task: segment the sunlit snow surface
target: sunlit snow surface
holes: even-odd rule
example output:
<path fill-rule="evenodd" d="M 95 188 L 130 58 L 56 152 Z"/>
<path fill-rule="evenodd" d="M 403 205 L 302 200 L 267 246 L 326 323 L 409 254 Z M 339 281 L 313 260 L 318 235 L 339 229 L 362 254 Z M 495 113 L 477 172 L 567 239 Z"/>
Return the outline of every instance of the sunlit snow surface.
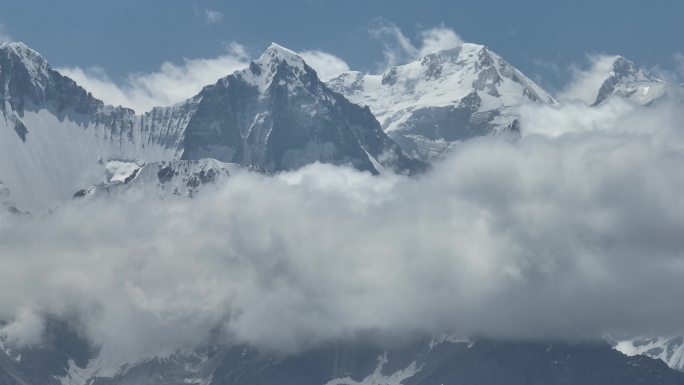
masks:
<path fill-rule="evenodd" d="M 412 63 L 390 68 L 381 75 L 369 75 L 354 71 L 345 73 L 327 82 L 329 86 L 355 103 L 368 106 L 380 122 L 384 130 L 408 152 L 427 160 L 437 159 L 452 147 L 453 142 L 481 135 L 496 134 L 515 129 L 514 122 L 517 117 L 513 108 L 525 102 L 557 103 L 552 97 L 511 65 L 484 46 L 475 44 L 465 44 L 461 47 L 430 54 Z"/>

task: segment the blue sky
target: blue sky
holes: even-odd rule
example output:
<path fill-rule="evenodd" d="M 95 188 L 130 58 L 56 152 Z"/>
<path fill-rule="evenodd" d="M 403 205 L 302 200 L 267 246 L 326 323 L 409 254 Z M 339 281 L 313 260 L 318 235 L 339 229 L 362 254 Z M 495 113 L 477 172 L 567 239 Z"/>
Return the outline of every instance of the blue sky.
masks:
<path fill-rule="evenodd" d="M 162 62 L 182 63 L 184 58 L 209 58 L 224 54 L 232 41 L 241 44 L 251 56 L 257 56 L 272 40 L 297 51 L 315 49 L 327 51 L 345 60 L 352 69 L 371 71 L 379 69 L 383 60 L 383 42 L 368 33 L 379 21 L 393 23 L 416 44 L 421 30 L 442 25 L 452 29 L 466 41 L 486 44 L 531 77 L 552 90 L 561 88 L 568 77 L 570 66 L 586 64 L 587 54 L 606 53 L 623 55 L 648 68 L 656 66 L 669 71 L 676 71 L 678 64 L 673 55 L 684 51 L 681 38 L 684 34 L 684 2 L 676 0 L 615 0 L 597 1 L 505 0 L 452 1 L 440 0 L 405 1 L 391 0 L 355 0 L 337 1 L 315 0 L 264 0 L 232 1 L 190 0 L 0 0 L 0 20 L 4 34 L 26 43 L 40 52 L 56 67 L 100 68 L 115 82 L 121 82 L 128 74 L 158 70 Z"/>

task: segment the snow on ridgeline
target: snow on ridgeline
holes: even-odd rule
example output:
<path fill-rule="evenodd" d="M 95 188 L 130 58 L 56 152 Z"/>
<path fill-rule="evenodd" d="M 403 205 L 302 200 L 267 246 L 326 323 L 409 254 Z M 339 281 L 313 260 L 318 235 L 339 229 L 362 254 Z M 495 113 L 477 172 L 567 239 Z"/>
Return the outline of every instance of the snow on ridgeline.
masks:
<path fill-rule="evenodd" d="M 161 199 L 166 199 L 174 196 L 192 198 L 203 190 L 217 185 L 232 175 L 239 172 L 253 172 L 266 173 L 266 171 L 260 168 L 230 163 L 226 163 L 211 159 L 203 159 L 199 160 L 187 160 L 154 162 L 143 164 L 136 162 L 111 161 L 107 163 L 107 181 L 96 185 L 92 185 L 76 192 L 74 198 L 94 199 L 126 196 L 126 200 L 144 197 L 151 197 Z"/>
<path fill-rule="evenodd" d="M 485 46 L 474 44 L 465 44 L 460 47 L 429 54 L 418 60 L 407 64 L 390 68 L 380 75 L 373 75 L 356 72 L 347 72 L 328 82 L 329 86 L 357 104 L 369 106 L 386 132 L 410 154 L 426 160 L 433 160 L 441 157 L 456 142 L 482 135 L 503 134 L 517 131 L 517 117 L 514 108 L 522 103 L 533 101 L 541 103 L 556 104 L 555 99 L 523 74 Z"/>

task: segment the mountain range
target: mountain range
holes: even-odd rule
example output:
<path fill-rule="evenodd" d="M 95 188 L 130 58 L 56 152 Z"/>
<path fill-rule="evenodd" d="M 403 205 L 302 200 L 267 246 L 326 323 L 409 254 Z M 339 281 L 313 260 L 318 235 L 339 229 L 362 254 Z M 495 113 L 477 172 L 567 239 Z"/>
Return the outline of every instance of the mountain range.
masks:
<path fill-rule="evenodd" d="M 42 56 L 22 43 L 0 44 L 0 204 L 16 214 L 41 215 L 73 199 L 100 199 L 138 193 L 163 198 L 170 196 L 191 197 L 239 172 L 275 173 L 297 169 L 316 162 L 348 166 L 373 174 L 395 172 L 410 175 L 421 173 L 464 140 L 486 135 L 503 135 L 515 140 L 522 131 L 516 108 L 528 102 L 556 106 L 561 103 L 486 46 L 471 44 L 430 54 L 413 62 L 389 68 L 382 75 L 348 71 L 325 83 L 298 54 L 274 43 L 246 67 L 203 88 L 197 95 L 173 106 L 157 107 L 140 115 L 126 107 L 106 105 L 70 79 L 55 71 Z M 49 323 L 47 341 L 41 346 L 13 347 L 0 339 L 0 385 L 77 384 L 103 385 L 126 384 L 407 384 L 599 384 L 684 384 L 684 374 L 667 367 L 682 369 L 681 338 L 625 341 L 616 346 L 624 355 L 607 344 L 573 346 L 565 343 L 527 343 L 458 338 L 445 336 L 422 340 L 408 346 L 381 348 L 359 344 L 330 345 L 284 357 L 247 346 L 223 346 L 208 342 L 197 342 L 203 347 L 165 357 L 153 357 L 137 362 L 102 362 L 97 351 L 60 320 Z M 596 107 L 616 96 L 646 107 L 678 88 L 644 71 L 626 59 L 618 56 L 596 95 Z"/>

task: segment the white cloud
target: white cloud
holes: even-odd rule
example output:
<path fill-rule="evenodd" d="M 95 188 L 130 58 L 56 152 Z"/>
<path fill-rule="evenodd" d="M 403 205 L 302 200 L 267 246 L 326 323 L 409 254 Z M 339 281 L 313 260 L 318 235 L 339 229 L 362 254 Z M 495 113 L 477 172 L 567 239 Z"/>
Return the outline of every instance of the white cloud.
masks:
<path fill-rule="evenodd" d="M 273 177 L 237 173 L 216 191 L 206 191 L 192 199 L 71 202 L 44 218 L 17 217 L 0 212 L 0 253 L 4 258 L 0 276 L 0 319 L 14 320 L 28 306 L 39 314 L 78 314 L 93 340 L 132 359 L 137 355 L 167 352 L 203 341 L 219 324 L 229 339 L 274 349 L 295 349 L 373 331 L 403 336 L 448 331 L 464 335 L 533 339 L 544 338 L 599 339 L 606 333 L 619 337 L 647 334 L 677 335 L 684 333 L 684 309 L 674 305 L 684 296 L 684 198 L 684 138 L 681 100 L 644 109 L 610 100 L 596 110 L 578 102 L 566 107 L 528 106 L 522 110 L 523 138 L 516 143 L 492 136 L 466 142 L 419 179 L 387 174 L 377 177 L 342 167 L 315 165 Z"/>
<path fill-rule="evenodd" d="M 327 81 L 342 73 L 350 70 L 348 64 L 340 58 L 332 54 L 318 50 L 308 50 L 300 53 L 300 55 L 305 61 L 305 62 L 315 70 L 322 81 Z"/>
<path fill-rule="evenodd" d="M 586 103 L 591 104 L 595 102 L 602 84 L 609 76 L 612 71 L 613 64 L 617 56 L 613 55 L 589 55 L 590 65 L 588 69 L 581 69 L 576 66 L 572 68 L 572 79 L 566 88 L 559 93 L 558 98 L 566 100 L 580 100 Z"/>
<path fill-rule="evenodd" d="M 419 55 L 422 56 L 443 50 L 451 49 L 459 47 L 464 44 L 463 40 L 452 30 L 442 26 L 422 31 L 420 35 L 421 39 L 421 45 L 419 51 Z"/>
<path fill-rule="evenodd" d="M 208 9 L 204 9 L 204 14 L 206 23 L 209 24 L 219 24 L 223 22 L 223 15 L 221 12 L 214 10 Z"/>
<path fill-rule="evenodd" d="M 3 42 L 9 42 L 13 41 L 13 39 L 6 31 L 6 29 L 4 25 L 0 23 L 0 43 Z"/>
<path fill-rule="evenodd" d="M 232 42 L 227 53 L 214 58 L 198 59 L 185 59 L 181 65 L 168 62 L 164 63 L 157 72 L 147 73 L 137 73 L 129 75 L 123 84 L 118 84 L 109 78 L 105 70 L 99 67 L 84 69 L 79 67 L 59 68 L 59 72 L 73 79 L 96 97 L 110 104 L 133 108 L 139 113 L 147 111 L 156 106 L 165 106 L 180 102 L 198 93 L 202 87 L 215 82 L 220 78 L 226 76 L 239 69 L 244 68 L 248 65 L 249 58 L 243 46 Z"/>
<path fill-rule="evenodd" d="M 420 41 L 419 45 L 414 45 L 409 37 L 406 36 L 398 26 L 384 19 L 379 19 L 370 30 L 371 36 L 382 42 L 384 48 L 383 53 L 386 61 L 382 65 L 384 68 L 401 64 L 438 51 L 460 47 L 464 43 L 460 36 L 451 29 L 441 26 L 428 29 L 421 31 L 418 35 Z"/>

